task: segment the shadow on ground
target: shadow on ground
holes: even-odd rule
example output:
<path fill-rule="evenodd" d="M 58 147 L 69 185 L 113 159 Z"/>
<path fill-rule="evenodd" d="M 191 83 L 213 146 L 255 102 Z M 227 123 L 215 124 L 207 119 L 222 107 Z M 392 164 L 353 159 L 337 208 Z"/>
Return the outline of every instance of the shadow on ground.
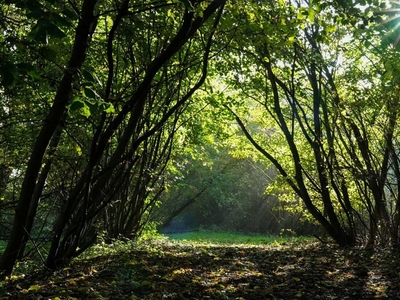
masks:
<path fill-rule="evenodd" d="M 6 292 L 0 299 L 261 299 L 400 299 L 400 271 L 398 255 L 383 250 L 371 252 L 361 249 L 341 249 L 334 246 L 326 246 L 316 243 L 290 244 L 277 247 L 265 246 L 226 246 L 205 244 L 177 243 L 165 241 L 154 241 L 123 253 L 98 257 L 90 260 L 78 260 L 69 267 L 51 275 L 42 273 L 31 275 L 10 282 L 5 286 Z"/>

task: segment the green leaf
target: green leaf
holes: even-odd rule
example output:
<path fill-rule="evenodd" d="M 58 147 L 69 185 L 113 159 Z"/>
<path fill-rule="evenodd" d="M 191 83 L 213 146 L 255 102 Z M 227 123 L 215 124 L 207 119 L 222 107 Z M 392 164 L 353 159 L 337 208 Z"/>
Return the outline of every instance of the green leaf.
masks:
<path fill-rule="evenodd" d="M 74 12 L 68 9 L 64 9 L 61 13 L 71 20 L 76 20 L 78 19 L 78 15 Z"/>
<path fill-rule="evenodd" d="M 92 104 L 94 103 L 87 102 L 87 106 L 89 111 L 89 115 L 85 117 L 89 117 L 92 114 L 96 114 L 99 110 L 99 106 L 96 104 Z"/>
<path fill-rule="evenodd" d="M 327 33 L 331 33 L 335 31 L 337 30 L 335 29 L 337 29 L 335 25 L 327 25 L 326 27 L 325 25 L 325 30 Z"/>
<path fill-rule="evenodd" d="M 41 18 L 46 15 L 46 12 L 42 10 L 42 9 L 40 6 L 39 8 L 34 10 L 27 14 L 27 17 L 30 18 L 37 19 L 37 20 Z"/>
<path fill-rule="evenodd" d="M 85 87 L 83 91 L 84 96 L 91 99 L 95 99 L 99 97 L 97 93 L 91 89 L 87 87 Z"/>
<path fill-rule="evenodd" d="M 78 96 L 74 96 L 71 101 L 71 103 L 69 106 L 69 110 L 71 111 L 75 111 L 79 110 L 80 114 L 86 117 L 89 117 L 91 114 L 91 110 L 88 105 L 82 98 Z"/>
<path fill-rule="evenodd" d="M 111 114 L 115 112 L 115 110 L 114 106 L 110 103 L 105 103 L 104 108 L 105 108 L 104 111 L 106 113 Z"/>
<path fill-rule="evenodd" d="M 308 13 L 308 17 L 309 21 L 313 23 L 315 18 L 316 11 L 312 8 L 309 8 Z"/>
<path fill-rule="evenodd" d="M 52 14 L 51 17 L 52 20 L 55 25 L 62 27 L 71 27 L 72 25 L 70 21 L 66 18 L 61 16 L 58 14 Z"/>
<path fill-rule="evenodd" d="M 48 37 L 58 38 L 61 39 L 65 37 L 66 37 L 66 35 L 63 31 L 59 29 L 59 27 L 52 23 L 47 19 L 41 17 L 33 27 L 31 31 L 28 35 L 28 39 L 30 40 L 34 40 L 40 43 L 47 44 L 48 40 Z"/>
<path fill-rule="evenodd" d="M 89 82 L 94 83 L 96 82 L 96 80 L 94 76 L 89 72 L 87 70 L 83 70 L 82 73 L 84 79 Z"/>
<path fill-rule="evenodd" d="M 47 39 L 47 35 L 46 26 L 42 24 L 36 23 L 38 24 L 34 25 L 31 31 L 27 36 L 28 40 L 34 41 L 39 42 L 37 43 L 47 44 L 48 40 Z"/>
<path fill-rule="evenodd" d="M 85 81 L 81 83 L 82 86 L 87 87 L 93 86 L 96 84 L 98 84 L 100 86 L 102 86 L 102 84 L 100 80 L 94 75 L 88 71 L 86 70 L 82 70 L 82 76 Z"/>
<path fill-rule="evenodd" d="M 299 11 L 298 15 L 297 13 L 297 18 L 298 20 L 302 20 L 307 19 L 309 13 L 308 10 L 303 9 L 305 8 L 301 8 Z"/>
<path fill-rule="evenodd" d="M 76 147 L 75 145 L 76 151 L 79 157 L 80 156 L 82 155 L 82 148 L 78 145 L 76 145 Z"/>
<path fill-rule="evenodd" d="M 36 284 L 37 285 L 32 285 L 28 288 L 28 292 L 29 291 L 35 292 L 40 290 L 41 288 L 40 286 Z"/>
<path fill-rule="evenodd" d="M 69 108 L 72 112 L 73 111 L 83 108 L 86 105 L 84 101 L 83 102 L 79 96 L 74 96 L 72 99 L 70 106 L 69 104 Z"/>
<path fill-rule="evenodd" d="M 25 63 L 21 63 L 16 66 L 24 73 L 28 75 L 33 79 L 40 79 L 41 77 L 39 73 L 37 71 L 31 64 Z"/>
<path fill-rule="evenodd" d="M 59 29 L 59 27 L 54 24 L 50 23 L 49 22 L 46 29 L 49 36 L 52 37 L 56 38 L 61 39 L 66 37 L 66 35 L 63 31 Z"/>

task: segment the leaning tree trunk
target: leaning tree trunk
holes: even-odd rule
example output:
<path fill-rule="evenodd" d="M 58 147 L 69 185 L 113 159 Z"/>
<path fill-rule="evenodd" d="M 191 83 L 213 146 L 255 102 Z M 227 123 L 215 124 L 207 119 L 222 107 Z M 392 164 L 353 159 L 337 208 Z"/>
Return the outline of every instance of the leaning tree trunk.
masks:
<path fill-rule="evenodd" d="M 314 117 L 314 132 L 311 139 L 304 129 L 307 125 L 300 123 L 302 122 L 296 107 L 298 103 L 294 95 L 290 95 L 288 87 L 280 80 L 276 77 L 271 65 L 271 57 L 266 46 L 264 52 L 265 56 L 269 58 L 269 61 L 263 61 L 263 65 L 265 66 L 272 89 L 274 102 L 274 110 L 280 127 L 286 139 L 295 165 L 295 171 L 294 182 L 285 175 L 294 190 L 303 201 L 306 207 L 311 214 L 325 229 L 330 236 L 341 246 L 355 245 L 355 237 L 352 233 L 352 231 L 348 232 L 339 221 L 333 206 L 331 198 L 326 188 L 328 179 L 326 175 L 328 171 L 323 165 L 324 165 L 322 156 L 320 152 L 321 142 L 321 128 L 319 124 L 319 111 L 321 103 L 319 101 L 319 87 L 312 83 L 315 75 L 316 74 L 309 74 L 309 78 L 313 87 L 314 99 L 314 105 L 313 109 Z M 290 130 L 285 119 L 281 106 L 281 99 L 279 91 L 279 86 L 287 95 L 292 97 L 292 107 L 294 115 L 299 122 L 305 136 L 313 150 L 317 172 L 319 176 L 320 196 L 322 200 L 324 209 L 328 219 L 323 215 L 313 202 L 309 194 L 304 178 L 304 170 L 301 162 L 301 158 L 295 142 L 294 135 Z"/>
<path fill-rule="evenodd" d="M 73 87 L 74 78 L 85 60 L 86 52 L 88 48 L 90 36 L 96 25 L 96 19 L 94 16 L 94 10 L 97 0 L 85 0 L 82 5 L 82 9 L 78 25 L 76 29 L 76 33 L 71 55 L 62 79 L 59 85 L 51 108 L 35 141 L 27 166 L 17 206 L 15 210 L 15 214 L 11 234 L 6 248 L 0 260 L 0 268 L 2 276 L 10 275 L 17 259 L 18 254 L 23 243 L 29 233 L 25 227 L 31 205 L 31 201 L 36 187 L 36 181 L 42 165 L 43 158 L 49 143 L 66 109 Z"/>
<path fill-rule="evenodd" d="M 49 149 L 47 156 L 48 156 L 41 171 L 36 184 L 35 190 L 32 197 L 28 214 L 25 225 L 26 231 L 27 234 L 23 237 L 23 240 L 18 253 L 18 259 L 21 259 L 23 257 L 26 245 L 30 237 L 28 233 L 31 233 L 33 227 L 34 221 L 41 197 L 46 181 L 48 175 L 50 171 L 53 160 L 53 156 L 56 150 L 60 140 L 63 130 L 62 126 L 58 126 L 51 141 L 50 140 Z"/>
<path fill-rule="evenodd" d="M 144 77 L 132 94 L 112 120 L 99 136 L 98 140 L 93 140 L 89 163 L 79 182 L 64 205 L 54 227 L 54 234 L 46 261 L 46 266 L 51 269 L 56 269 L 64 265 L 71 258 L 70 253 L 76 253 L 74 249 L 87 226 L 96 215 L 89 215 L 87 209 L 97 205 L 102 209 L 112 199 L 106 196 L 104 201 L 93 196 L 100 193 L 102 187 L 98 186 L 98 182 L 108 182 L 115 169 L 123 163 L 122 158 L 128 146 L 132 145 L 133 152 L 129 154 L 128 160 L 135 155 L 139 154 L 136 150 L 142 143 L 157 132 L 179 108 L 183 106 L 200 86 L 204 83 L 207 72 L 208 61 L 215 28 L 218 23 L 226 0 L 213 0 L 199 17 L 193 11 L 185 11 L 181 26 L 169 43 L 147 66 Z M 148 97 L 153 87 L 155 75 L 161 72 L 171 59 L 175 55 L 196 35 L 205 22 L 213 16 L 217 10 L 219 14 L 215 20 L 214 27 L 209 34 L 203 59 L 200 64 L 202 70 L 200 78 L 189 90 L 186 94 L 180 95 L 180 98 L 152 128 L 144 132 L 136 132 L 144 110 L 148 104 Z M 119 139 L 118 144 L 105 168 L 106 172 L 101 171 L 97 174 L 93 173 L 94 168 L 104 156 L 104 152 L 110 138 L 112 138 L 116 130 L 122 128 L 122 134 Z M 72 230 L 65 232 L 69 222 L 75 213 L 81 214 L 80 223 Z M 68 239 L 75 242 L 69 244 Z M 95 210 L 96 214 L 101 210 Z M 123 126 L 126 120 L 127 124 Z"/>

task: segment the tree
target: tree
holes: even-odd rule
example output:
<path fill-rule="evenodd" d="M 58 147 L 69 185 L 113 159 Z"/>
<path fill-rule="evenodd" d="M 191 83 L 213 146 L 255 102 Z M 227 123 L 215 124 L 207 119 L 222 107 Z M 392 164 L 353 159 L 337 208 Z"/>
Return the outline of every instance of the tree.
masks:
<path fill-rule="evenodd" d="M 87 248 L 95 239 L 95 221 L 126 181 L 150 163 L 156 161 L 161 150 L 160 159 L 168 158 L 168 144 L 157 144 L 155 153 L 151 148 L 161 139 L 167 133 L 163 129 L 172 116 L 176 119 L 192 95 L 204 82 L 215 30 L 225 1 L 216 0 L 209 3 L 197 2 L 187 8 L 179 3 L 139 3 L 127 0 L 116 3 L 85 0 L 79 7 L 69 2 L 67 9 L 79 15 L 79 20 L 68 19 L 74 29 L 64 33 L 52 18 L 66 6 L 58 2 L 51 5 L 35 2 L 35 5 L 23 2 L 17 4 L 28 20 L 37 17 L 38 21 L 31 29 L 32 43 L 45 42 L 49 33 L 56 32 L 57 37 L 71 38 L 73 42 L 67 65 L 58 84 L 54 99 L 36 139 L 26 170 L 16 211 L 13 228 L 9 242 L 0 262 L 0 268 L 5 276 L 10 274 L 17 258 L 17 253 L 23 252 L 23 244 L 29 234 L 28 228 L 33 222 L 45 182 L 51 175 L 54 156 L 60 146 L 68 144 L 83 154 L 79 168 L 73 172 L 76 177 L 68 182 L 72 184 L 64 188 L 65 195 L 53 228 L 51 245 L 46 262 L 47 267 L 53 269 L 61 266 L 70 258 Z M 137 166 L 135 158 L 149 151 L 154 154 Z M 142 187 L 148 183 L 145 178 L 140 178 Z M 131 33 L 138 34 L 137 40 L 131 40 Z M 74 127 L 79 129 L 76 135 L 70 132 Z M 142 204 L 137 209 L 143 209 L 144 199 L 140 199 Z M 105 53 L 106 61 L 100 53 Z"/>
<path fill-rule="evenodd" d="M 391 242 L 397 243 L 392 227 L 388 207 L 392 200 L 385 198 L 385 187 L 389 182 L 388 171 L 394 157 L 394 126 L 398 109 L 388 109 L 387 86 L 383 87 L 383 81 L 373 77 L 384 70 L 382 63 L 383 54 L 372 45 L 379 41 L 375 28 L 368 30 L 356 39 L 348 36 L 349 31 L 355 34 L 364 29 L 351 27 L 359 22 L 353 19 L 355 14 L 344 20 L 345 14 L 323 3 L 310 3 L 306 6 L 299 2 L 295 5 L 280 3 L 268 5 L 255 5 L 241 16 L 242 25 L 237 28 L 236 38 L 232 39 L 229 58 L 223 62 L 229 63 L 230 74 L 223 79 L 231 88 L 229 96 L 250 102 L 251 118 L 244 120 L 238 107 L 226 105 L 252 144 L 274 164 L 287 183 L 304 204 L 310 213 L 339 245 L 353 245 L 366 231 L 370 233 L 370 244 L 376 241 L 376 228 L 381 227 L 380 242 L 388 238 L 385 232 L 391 232 Z M 378 97 L 381 121 L 375 124 L 377 113 L 372 102 L 364 101 L 352 106 L 352 97 L 359 96 L 367 98 Z M 356 43 L 365 57 L 367 52 L 369 61 L 360 57 L 357 49 L 350 52 L 350 58 L 345 51 L 346 39 L 350 39 L 349 45 Z M 357 81 L 361 88 L 353 88 L 347 84 L 345 89 L 338 83 L 343 80 Z M 357 108 L 357 113 L 349 113 L 349 105 Z M 345 73 L 346 68 L 358 72 Z M 390 93 L 396 93 L 396 89 L 390 89 Z M 353 192 L 357 185 L 359 192 Z M 342 22 L 332 22 L 341 18 Z"/>

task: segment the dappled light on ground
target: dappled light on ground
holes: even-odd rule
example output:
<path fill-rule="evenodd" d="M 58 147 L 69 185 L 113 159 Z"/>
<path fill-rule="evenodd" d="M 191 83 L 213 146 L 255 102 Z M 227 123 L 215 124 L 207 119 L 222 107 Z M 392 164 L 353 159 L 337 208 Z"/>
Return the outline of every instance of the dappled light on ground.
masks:
<path fill-rule="evenodd" d="M 344 249 L 312 242 L 288 243 L 278 246 L 225 245 L 172 241 L 164 239 L 160 239 L 138 244 L 125 244 L 122 249 L 89 259 L 82 258 L 74 262 L 70 267 L 53 274 L 40 274 L 30 275 L 11 281 L 5 286 L 6 292 L 0 299 L 377 299 L 400 299 L 400 269 L 395 254 L 383 250 L 371 252 L 361 249 Z"/>

